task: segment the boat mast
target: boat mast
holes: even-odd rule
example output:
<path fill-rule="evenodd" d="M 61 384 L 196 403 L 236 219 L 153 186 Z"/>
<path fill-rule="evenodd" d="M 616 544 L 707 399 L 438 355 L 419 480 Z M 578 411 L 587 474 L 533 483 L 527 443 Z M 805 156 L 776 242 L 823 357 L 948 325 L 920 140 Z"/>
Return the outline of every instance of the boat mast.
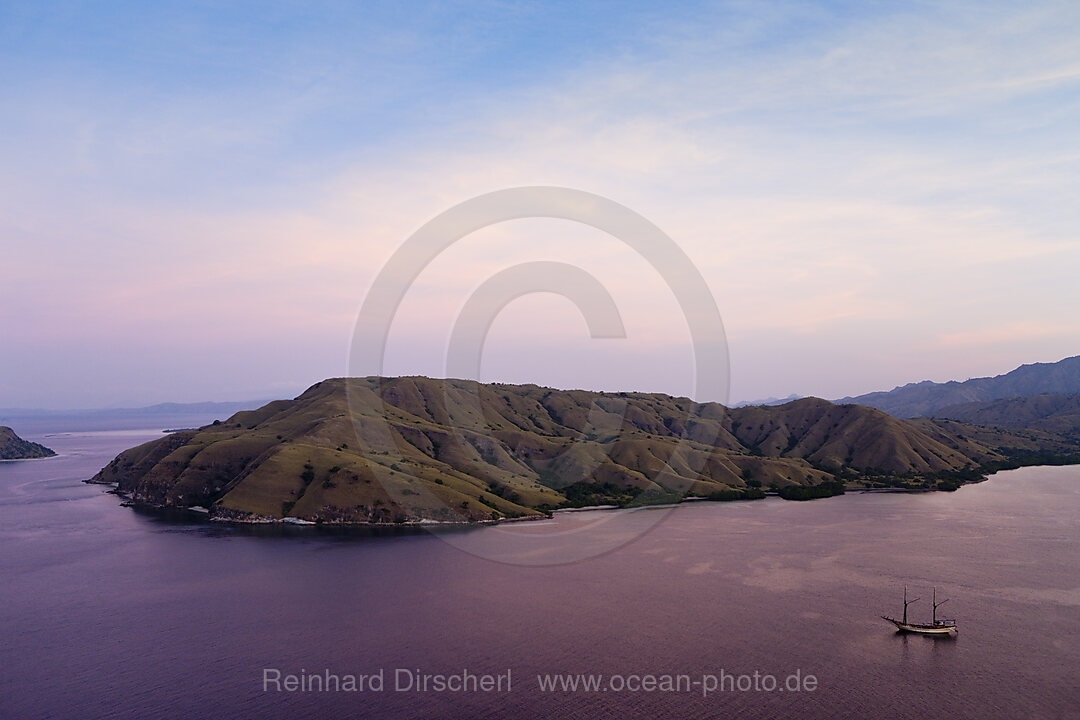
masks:
<path fill-rule="evenodd" d="M 905 585 L 904 590 L 904 604 L 903 623 L 906 624 L 908 623 L 907 613 L 908 605 L 913 603 L 919 600 L 920 598 L 908 601 L 907 596 L 907 588 Z"/>
<path fill-rule="evenodd" d="M 937 623 L 936 616 L 936 611 L 939 606 L 949 601 L 946 599 L 938 603 L 936 600 L 936 587 L 934 588 L 933 611 L 933 623 L 935 624 Z"/>

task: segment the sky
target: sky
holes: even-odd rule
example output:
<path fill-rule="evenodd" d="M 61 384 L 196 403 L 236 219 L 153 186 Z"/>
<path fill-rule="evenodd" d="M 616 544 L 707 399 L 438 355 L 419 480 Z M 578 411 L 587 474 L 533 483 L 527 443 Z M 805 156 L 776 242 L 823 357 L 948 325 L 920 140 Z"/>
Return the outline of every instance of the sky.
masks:
<path fill-rule="evenodd" d="M 294 396 L 321 378 L 346 375 L 358 312 L 379 271 L 413 232 L 449 208 L 485 193 L 518 186 L 565 186 L 609 198 L 650 220 L 682 248 L 711 289 L 725 329 L 731 389 L 699 400 L 734 402 L 794 394 L 838 398 L 921 380 L 965 379 L 1080 354 L 1080 49 L 1080 4 L 1032 2 L 406 3 L 0 2 L 0 407 L 77 408 Z M 553 292 L 527 294 L 508 303 L 491 324 L 477 376 L 480 380 L 696 395 L 693 341 L 673 290 L 648 262 L 617 238 L 567 219 L 525 218 L 478 230 L 445 250 L 415 278 L 395 314 L 382 368 L 386 374 L 445 376 L 449 333 L 470 296 L 496 273 L 523 262 L 556 261 L 585 270 L 603 285 L 619 309 L 626 338 L 591 338 L 580 308 Z"/>

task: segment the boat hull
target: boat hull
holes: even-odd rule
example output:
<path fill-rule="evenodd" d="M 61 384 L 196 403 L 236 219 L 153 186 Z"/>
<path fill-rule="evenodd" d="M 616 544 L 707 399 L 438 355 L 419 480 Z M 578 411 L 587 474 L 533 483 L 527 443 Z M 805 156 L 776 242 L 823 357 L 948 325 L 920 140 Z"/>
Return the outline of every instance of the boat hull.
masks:
<path fill-rule="evenodd" d="M 938 624 L 932 625 L 909 623 L 882 615 L 882 619 L 894 624 L 899 632 L 940 636 L 943 635 L 951 635 L 956 633 L 957 629 L 955 624 Z"/>

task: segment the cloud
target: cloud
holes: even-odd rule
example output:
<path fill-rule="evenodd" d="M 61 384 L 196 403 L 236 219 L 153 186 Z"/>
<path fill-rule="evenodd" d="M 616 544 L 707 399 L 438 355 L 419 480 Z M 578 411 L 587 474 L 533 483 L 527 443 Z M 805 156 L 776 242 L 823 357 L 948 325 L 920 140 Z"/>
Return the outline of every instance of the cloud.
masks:
<path fill-rule="evenodd" d="M 1071 339 L 1080 335 L 1080 325 L 1063 323 L 1049 323 L 1035 319 L 1022 322 L 1012 322 L 1000 325 L 943 334 L 939 336 L 938 343 L 941 347 L 952 348 L 978 348 L 1003 344 L 1011 344 L 1049 337 L 1065 337 Z"/>
<path fill-rule="evenodd" d="M 815 372 L 838 388 L 852 376 L 834 359 L 864 353 L 883 387 L 922 378 L 897 345 L 942 353 L 949 372 L 965 373 L 961 348 L 1019 339 L 1001 362 L 1026 362 L 1033 347 L 1069 355 L 1080 265 L 1080 209 L 1071 197 L 1080 179 L 1076 129 L 1080 12 L 1074 4 L 1007 5 L 951 4 L 913 10 L 792 4 L 767 6 L 729 4 L 650 18 L 623 38 L 563 50 L 544 27 L 516 75 L 509 61 L 515 41 L 472 17 L 460 60 L 424 47 L 445 33 L 423 17 L 369 48 L 357 49 L 343 32 L 319 47 L 319 32 L 236 38 L 222 56 L 203 46 L 190 73 L 164 74 L 156 64 L 184 48 L 142 49 L 145 73 L 96 68 L 85 77 L 23 78 L 8 95 L 4 140 L 5 166 L 0 169 L 0 230 L 5 242 L 0 282 L 4 335 L 27 343 L 69 335 L 122 347 L 126 338 L 165 345 L 182 336 L 220 344 L 231 334 L 262 341 L 291 334 L 320 337 L 322 349 L 344 347 L 354 312 L 382 263 L 409 234 L 444 209 L 478 194 L 514 185 L 561 184 L 601 193 L 646 215 L 678 241 L 710 282 L 744 368 L 770 368 L 744 373 L 748 397 L 786 394 Z M 685 328 L 653 271 L 613 241 L 555 222 L 517 222 L 471 237 L 419 278 L 399 331 L 410 356 L 434 354 L 461 300 L 488 276 L 512 263 L 548 258 L 582 265 L 610 286 L 637 337 L 643 375 L 665 373 L 655 349 L 685 346 Z M 498 329 L 496 374 L 514 368 L 514 343 L 580 335 L 579 319 L 548 304 L 525 302 Z M 769 358 L 779 352 L 815 358 L 813 367 L 787 371 Z M 362 36 L 378 37 L 384 17 Z"/>

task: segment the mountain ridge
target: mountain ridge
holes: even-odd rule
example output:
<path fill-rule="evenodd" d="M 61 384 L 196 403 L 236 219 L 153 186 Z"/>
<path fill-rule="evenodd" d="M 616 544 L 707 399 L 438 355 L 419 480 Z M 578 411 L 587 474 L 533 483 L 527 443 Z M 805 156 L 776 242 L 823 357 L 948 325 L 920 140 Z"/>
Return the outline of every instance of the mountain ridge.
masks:
<path fill-rule="evenodd" d="M 946 407 L 936 411 L 935 416 L 986 426 L 1014 429 L 1021 428 L 1044 431 L 1065 437 L 1080 438 L 1080 393 L 1066 394 L 1043 394 L 1011 397 L 987 402 L 965 403 Z"/>
<path fill-rule="evenodd" d="M 896 387 L 889 391 L 880 391 L 838 399 L 836 403 L 852 403 L 874 407 L 900 418 L 929 417 L 947 407 L 975 402 L 986 402 L 1020 396 L 1080 393 L 1080 356 L 1072 356 L 1053 363 L 1034 363 L 1022 365 L 1001 375 L 940 383 L 927 380 Z"/>
<path fill-rule="evenodd" d="M 90 481 L 113 484 L 134 503 L 168 507 L 203 507 L 216 519 L 267 521 L 289 518 L 332 523 L 471 522 L 543 516 L 555 508 L 597 504 L 633 505 L 675 501 L 685 497 L 752 500 L 770 491 L 794 498 L 832 495 L 848 486 L 952 489 L 1010 461 L 1007 447 L 1064 453 L 1076 448 L 1049 435 L 1038 439 L 988 430 L 963 434 L 964 424 L 918 426 L 870 408 L 807 397 L 777 406 L 734 408 L 655 393 L 598 392 L 415 377 L 333 379 L 317 383 L 293 400 L 280 400 L 195 430 L 178 432 L 121 453 Z"/>

